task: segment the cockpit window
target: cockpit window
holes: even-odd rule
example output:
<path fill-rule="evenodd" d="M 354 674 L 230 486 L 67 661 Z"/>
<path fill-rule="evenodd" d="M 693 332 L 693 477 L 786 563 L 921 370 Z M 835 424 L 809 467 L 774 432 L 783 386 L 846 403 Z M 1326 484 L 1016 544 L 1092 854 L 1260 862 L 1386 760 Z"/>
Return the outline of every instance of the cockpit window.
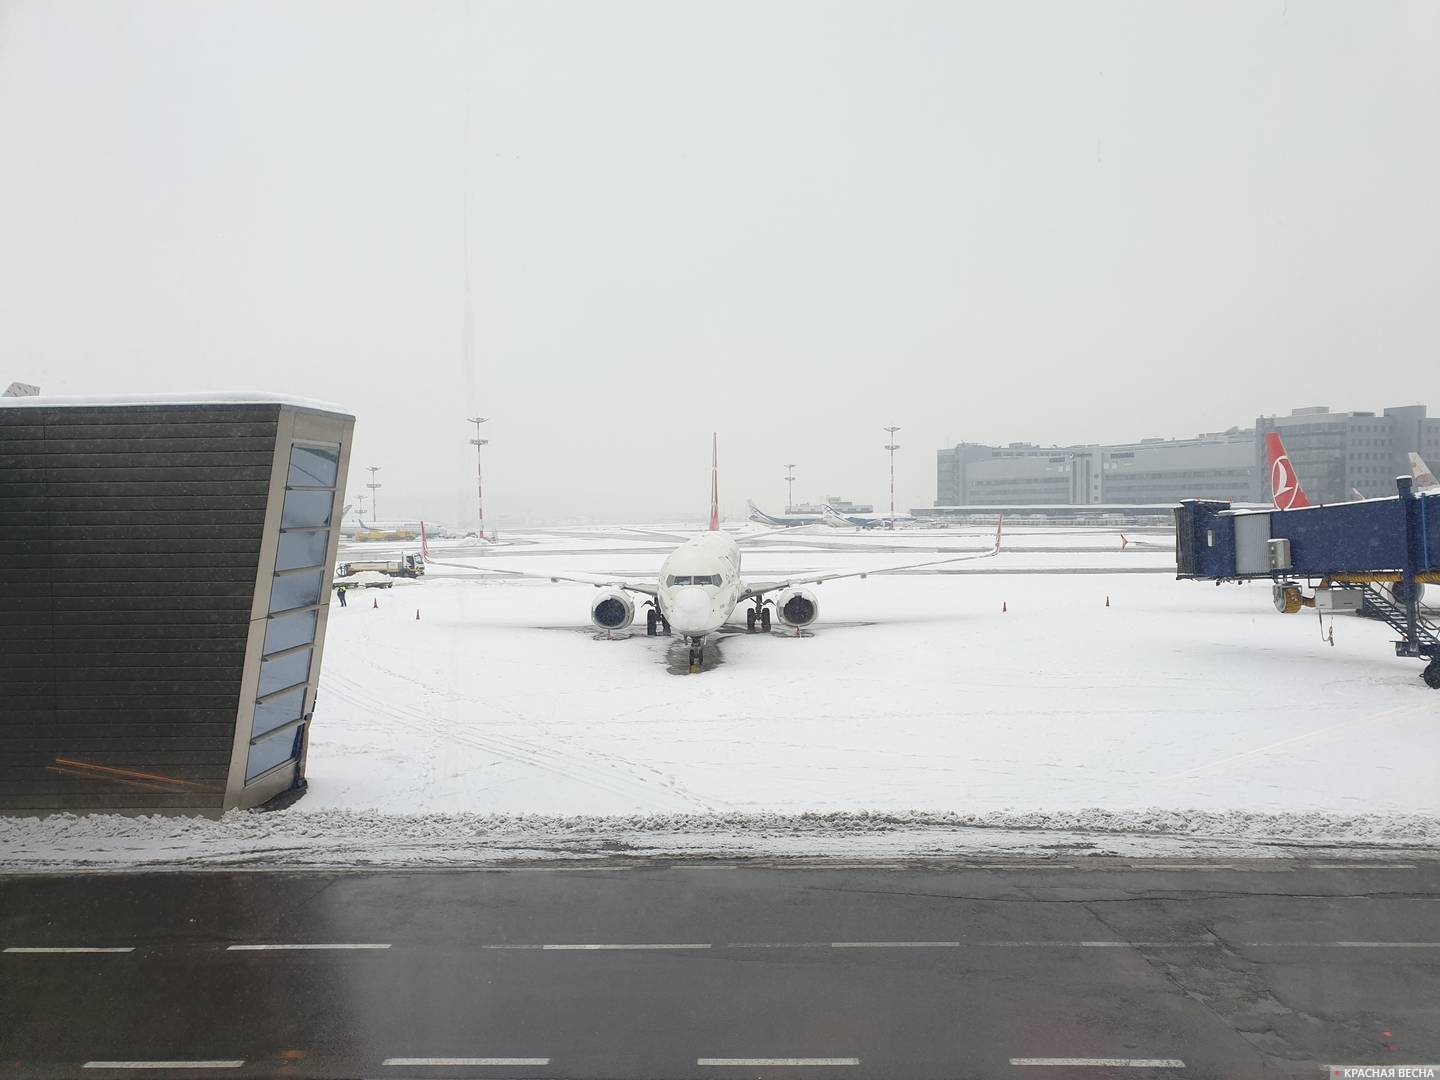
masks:
<path fill-rule="evenodd" d="M 673 575 L 669 576 L 667 584 L 671 586 L 684 585 L 709 585 L 718 586 L 721 582 L 721 575 Z"/>

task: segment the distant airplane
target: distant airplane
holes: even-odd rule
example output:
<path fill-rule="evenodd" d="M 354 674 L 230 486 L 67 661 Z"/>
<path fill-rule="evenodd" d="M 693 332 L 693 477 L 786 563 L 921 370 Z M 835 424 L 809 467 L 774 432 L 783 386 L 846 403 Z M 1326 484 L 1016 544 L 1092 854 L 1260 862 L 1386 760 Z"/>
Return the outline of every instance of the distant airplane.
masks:
<path fill-rule="evenodd" d="M 827 503 L 822 505 L 822 519 L 824 523 L 833 527 L 866 529 L 877 528 L 891 529 L 902 523 L 913 523 L 916 519 L 910 514 L 896 514 L 852 513 L 839 511 Z"/>
<path fill-rule="evenodd" d="M 549 572 L 503 566 L 489 561 L 483 566 L 431 559 L 422 523 L 422 551 L 427 562 L 490 574 L 512 575 L 591 584 L 602 589 L 591 605 L 591 623 L 606 631 L 625 629 L 633 620 L 636 606 L 632 593 L 645 598 L 647 635 L 679 633 L 688 643 L 691 671 L 702 665 L 706 640 L 725 625 L 739 604 L 746 604 L 747 631 L 770 631 L 772 608 L 783 624 L 798 629 L 814 622 L 818 614 L 818 598 L 803 585 L 894 572 L 993 556 L 1000 551 L 1001 525 L 997 524 L 994 546 L 989 550 L 870 569 L 799 574 L 768 581 L 743 581 L 739 545 L 769 533 L 735 538 L 720 531 L 718 493 L 718 441 L 712 435 L 711 499 L 708 531 L 679 545 L 663 562 L 657 579 L 640 581 L 585 573 Z"/>
<path fill-rule="evenodd" d="M 753 501 L 747 500 L 748 514 L 750 520 L 776 528 L 795 527 L 822 523 L 824 519 L 823 514 L 797 513 L 788 513 L 784 515 L 771 515 L 759 509 Z"/>
<path fill-rule="evenodd" d="M 0 396 L 7 397 L 31 397 L 40 395 L 40 388 L 35 385 L 16 381 L 11 383 Z"/>
<path fill-rule="evenodd" d="M 1278 432 L 1272 431 L 1266 434 L 1266 441 L 1269 476 L 1273 505 L 1280 510 L 1304 508 L 1311 505 L 1303 490 Z"/>
<path fill-rule="evenodd" d="M 419 537 L 422 525 L 426 525 L 434 537 L 445 538 L 455 535 L 454 530 L 432 522 L 426 523 L 417 520 L 403 521 L 377 521 L 367 522 L 357 516 L 359 531 L 388 534 L 397 539 L 415 539 Z"/>
<path fill-rule="evenodd" d="M 1414 484 L 1413 489 L 1416 494 L 1432 494 L 1440 492 L 1440 484 L 1433 473 L 1418 453 L 1412 452 L 1408 454 Z"/>
<path fill-rule="evenodd" d="M 1120 535 L 1122 551 L 1130 547 L 1134 547 L 1138 550 L 1173 550 L 1173 546 L 1155 543 L 1150 541 L 1142 540 L 1133 540 L 1127 537 L 1123 533 L 1118 535 Z"/>

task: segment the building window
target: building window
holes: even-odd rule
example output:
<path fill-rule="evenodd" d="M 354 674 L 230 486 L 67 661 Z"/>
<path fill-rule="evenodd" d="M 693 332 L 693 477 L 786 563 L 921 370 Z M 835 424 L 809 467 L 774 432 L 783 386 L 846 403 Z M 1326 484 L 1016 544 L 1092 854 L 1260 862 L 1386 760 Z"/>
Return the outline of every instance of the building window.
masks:
<path fill-rule="evenodd" d="M 291 447 L 271 589 L 269 624 L 266 631 L 245 778 L 248 783 L 299 757 L 306 717 L 304 710 L 310 683 L 317 618 L 316 610 L 331 570 L 326 564 L 340 455 L 340 444 L 298 444 Z"/>

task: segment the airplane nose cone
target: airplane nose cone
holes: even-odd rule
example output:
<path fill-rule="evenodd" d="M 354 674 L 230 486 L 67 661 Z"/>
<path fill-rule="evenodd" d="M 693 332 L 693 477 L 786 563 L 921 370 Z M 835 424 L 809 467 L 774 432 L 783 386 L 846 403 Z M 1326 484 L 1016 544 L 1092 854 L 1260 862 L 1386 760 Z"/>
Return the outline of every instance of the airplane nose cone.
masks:
<path fill-rule="evenodd" d="M 712 605 L 709 596 L 701 586 L 677 589 L 672 599 L 672 609 L 669 613 L 669 619 L 673 628 L 683 634 L 706 632 L 712 629 Z"/>

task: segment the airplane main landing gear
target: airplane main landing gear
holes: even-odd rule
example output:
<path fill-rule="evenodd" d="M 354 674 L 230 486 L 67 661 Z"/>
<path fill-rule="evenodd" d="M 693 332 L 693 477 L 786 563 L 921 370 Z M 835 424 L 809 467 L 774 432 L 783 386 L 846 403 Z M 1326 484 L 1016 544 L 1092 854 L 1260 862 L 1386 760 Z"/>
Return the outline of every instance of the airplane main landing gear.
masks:
<path fill-rule="evenodd" d="M 1426 685 L 1433 689 L 1440 689 L 1440 656 L 1436 656 L 1431 658 L 1422 674 L 1422 678 Z"/>
<path fill-rule="evenodd" d="M 754 633 L 758 624 L 762 631 L 768 633 L 771 628 L 771 611 L 762 605 L 757 605 L 757 607 L 747 610 L 746 615 L 747 632 Z"/>
<path fill-rule="evenodd" d="M 646 628 L 647 636 L 655 636 L 660 635 L 669 636 L 671 632 L 670 625 L 666 619 L 656 609 L 652 608 L 646 612 Z"/>

